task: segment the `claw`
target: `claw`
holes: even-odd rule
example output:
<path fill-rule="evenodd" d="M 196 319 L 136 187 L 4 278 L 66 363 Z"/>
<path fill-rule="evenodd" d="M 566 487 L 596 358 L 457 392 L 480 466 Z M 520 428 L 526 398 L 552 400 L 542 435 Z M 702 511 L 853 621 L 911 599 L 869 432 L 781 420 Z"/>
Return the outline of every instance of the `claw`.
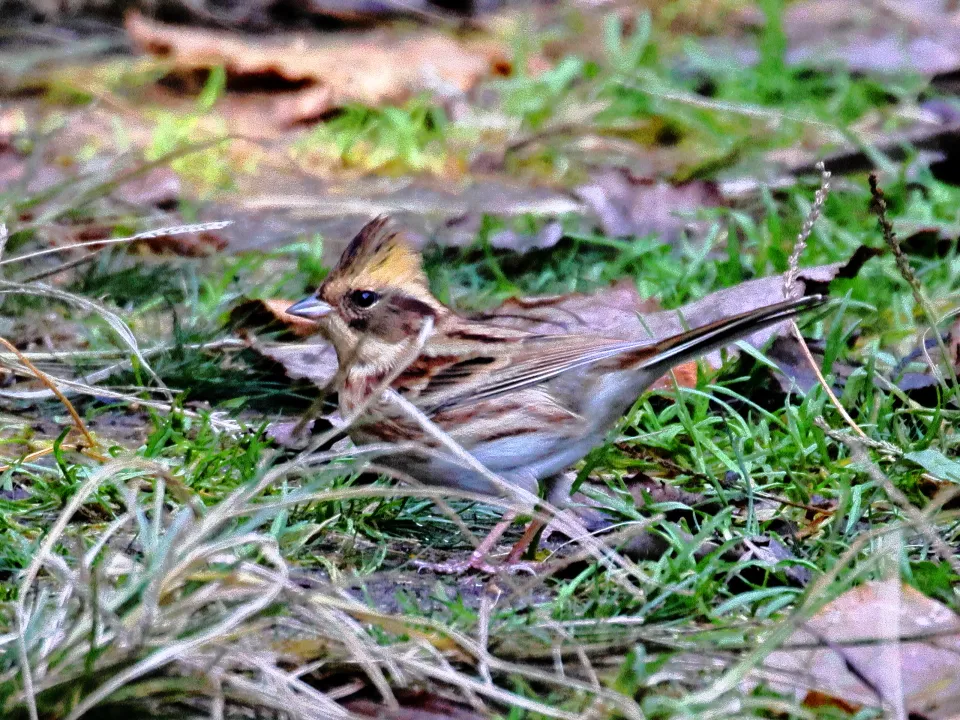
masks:
<path fill-rule="evenodd" d="M 439 574 L 462 575 L 474 571 L 486 574 L 493 575 L 504 573 L 512 575 L 523 573 L 535 575 L 541 567 L 540 563 L 530 562 L 509 562 L 502 565 L 494 565 L 490 563 L 483 557 L 478 557 L 472 554 L 469 558 L 462 560 L 450 560 L 438 563 L 433 563 L 422 561 L 413 561 L 418 572 L 429 571 Z"/>

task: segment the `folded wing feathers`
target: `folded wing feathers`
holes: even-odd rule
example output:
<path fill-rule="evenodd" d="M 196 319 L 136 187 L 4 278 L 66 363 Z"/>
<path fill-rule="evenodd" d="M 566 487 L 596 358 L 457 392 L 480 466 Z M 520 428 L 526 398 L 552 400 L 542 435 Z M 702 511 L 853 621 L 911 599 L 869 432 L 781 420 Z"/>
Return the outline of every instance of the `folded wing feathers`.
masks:
<path fill-rule="evenodd" d="M 645 350 L 646 360 L 637 357 L 636 369 L 667 368 L 757 331 L 788 319 L 801 310 L 821 304 L 824 299 L 820 296 L 810 296 L 797 300 L 790 300 L 721 320 L 658 342 L 647 340 L 626 341 L 600 340 L 586 346 L 580 344 L 570 347 L 571 336 L 536 337 L 536 348 L 529 348 L 534 356 L 524 361 L 498 369 L 489 368 L 485 380 L 461 393 L 444 398 L 442 391 L 454 378 L 464 377 L 454 371 L 421 394 L 420 404 L 430 406 L 428 410 L 433 411 L 454 405 L 471 403 L 547 381 L 565 372 L 592 364 L 621 354 Z M 548 347 L 553 343 L 565 343 L 569 346 L 556 349 Z"/>

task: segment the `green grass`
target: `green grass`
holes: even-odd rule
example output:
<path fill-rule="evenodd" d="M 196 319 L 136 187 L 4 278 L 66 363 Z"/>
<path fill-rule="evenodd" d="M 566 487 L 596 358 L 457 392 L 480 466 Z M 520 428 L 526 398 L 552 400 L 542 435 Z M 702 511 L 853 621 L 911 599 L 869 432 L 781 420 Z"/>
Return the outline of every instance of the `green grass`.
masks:
<path fill-rule="evenodd" d="M 357 682 L 370 689 L 363 653 L 386 666 L 386 685 L 438 688 L 463 700 L 468 681 L 483 677 L 482 662 L 450 633 L 489 638 L 492 685 L 474 689 L 502 718 L 544 718 L 551 707 L 578 716 L 593 703 L 592 674 L 606 694 L 607 716 L 682 717 L 875 717 L 827 708 L 802 710 L 791 700 L 757 689 L 736 709 L 737 684 L 717 685 L 770 634 L 801 622 L 794 616 L 894 567 L 913 586 L 960 612 L 955 571 L 910 529 L 894 552 L 878 538 L 904 528 L 905 513 L 817 420 L 842 433 L 846 425 L 821 388 L 789 397 L 775 391 L 763 363 L 745 357 L 717 373 L 702 371 L 697 387 L 647 393 L 578 469 L 589 493 L 601 488 L 612 518 L 642 524 L 665 541 L 667 551 L 637 563 L 643 576 L 628 583 L 588 557 L 550 578 L 498 578 L 503 596 L 490 606 L 494 584 L 419 575 L 409 560 L 465 552 L 470 543 L 432 498 L 359 471 L 345 449 L 303 466 L 265 437 L 263 428 L 278 415 L 297 417 L 316 395 L 241 352 L 197 349 L 229 336 L 228 312 L 242 297 L 296 297 L 324 276 L 317 237 L 297 243 L 263 255 L 145 262 L 113 250 L 71 273 L 68 288 L 120 313 L 144 347 L 170 344 L 149 363 L 175 394 L 172 413 L 149 408 L 150 401 L 165 402 L 144 368 L 132 365 L 102 383 L 127 393 L 125 402 L 76 396 L 76 406 L 101 438 L 100 458 L 78 452 L 65 410 L 55 401 L 6 400 L 0 423 L 0 454 L 12 458 L 47 448 L 50 454 L 14 465 L 0 473 L 0 598 L 11 629 L 18 602 L 33 602 L 27 649 L 38 658 L 45 623 L 70 628 L 46 662 L 40 716 L 62 717 L 101 681 L 150 658 L 158 649 L 176 648 L 172 673 L 147 668 L 103 703 L 102 713 L 204 715 L 220 691 L 237 718 L 256 704 L 230 683 L 213 689 L 196 669 L 217 666 L 264 689 L 277 680 L 243 663 L 255 651 L 277 672 L 317 661 L 305 678 L 322 692 Z M 742 155 L 801 142 L 816 121 L 845 131 L 869 113 L 890 113 L 922 90 L 915 77 L 889 80 L 785 68 L 777 22 L 768 23 L 757 68 L 732 70 L 701 65 L 685 76 L 670 61 L 676 48 L 697 40 L 670 38 L 642 19 L 628 36 L 610 19 L 601 49 L 569 55 L 545 74 L 496 81 L 496 112 L 515 120 L 519 138 L 539 138 L 507 156 L 506 173 L 573 184 L 587 172 L 573 141 L 585 135 L 625 138 L 641 147 L 669 136 L 694 157 L 678 174 L 708 176 Z M 625 277 L 669 309 L 746 280 L 783 272 L 816 186 L 802 184 L 786 192 L 763 192 L 751 208 L 710 210 L 707 242 L 664 245 L 659 238 L 606 238 L 586 228 L 582 218 L 563 218 L 566 238 L 554 248 L 518 256 L 490 249 L 489 239 L 509 221 L 488 217 L 470 248 L 428 250 L 427 269 L 438 297 L 463 309 L 487 308 L 512 296 L 594 290 Z M 923 475 L 931 463 L 946 472 L 958 464 L 957 402 L 946 389 L 921 406 L 876 379 L 914 343 L 927 320 L 890 256 L 872 259 L 854 279 L 834 283 L 831 309 L 803 325 L 829 359 L 858 363 L 839 400 L 871 440 L 895 449 L 870 455 L 894 485 L 922 509 L 935 491 Z M 302 137 L 293 154 L 326 153 L 347 169 L 433 173 L 502 138 L 476 133 L 423 100 L 396 109 L 349 108 Z M 808 266 L 845 260 L 861 245 L 883 246 L 863 176 L 855 176 L 831 194 L 800 264 Z M 884 181 L 894 221 L 956 224 L 960 190 L 923 173 Z M 4 317 L 39 322 L 51 312 L 73 321 L 84 351 L 122 350 L 115 327 L 46 298 L 5 296 Z M 161 118 L 146 157 L 159 160 L 189 149 L 191 132 L 216 109 L 222 82 L 214 74 L 193 115 Z M 955 307 L 960 284 L 960 253 L 942 257 L 908 256 L 928 301 L 943 316 Z M 55 552 L 83 581 L 46 569 L 35 582 L 49 593 L 21 596 L 21 581 L 55 521 L 82 490 L 90 493 L 56 535 Z M 658 477 L 715 505 L 707 511 L 662 501 L 639 508 L 626 484 L 637 473 Z M 27 717 L 17 647 L 0 644 L 0 700 L 6 717 Z M 61 188 L 43 217 L 97 218 L 103 178 L 90 178 L 83 192 Z M 217 147 L 204 149 L 202 163 L 174 160 L 205 187 L 229 186 L 231 167 Z M 729 552 L 756 535 L 777 538 L 796 558 L 776 565 Z M 452 506 L 475 535 L 493 526 L 499 512 L 483 503 L 453 499 Z M 30 247 L 36 229 L 14 220 L 34 199 L 10 196 L 3 200 L 16 247 Z M 254 614 L 195 649 L 188 641 L 247 610 Z M 928 522 L 952 546 L 960 530 L 951 510 Z M 759 134 L 757 119 L 736 109 L 764 108 L 784 118 Z M 829 507 L 832 517 L 807 536 L 793 536 L 810 528 L 813 505 Z M 144 633 L 127 645 L 118 641 L 112 621 Z M 527 217 L 511 221 L 514 229 L 535 231 L 543 220 Z M 68 356 L 43 366 L 54 373 L 80 362 Z M 570 120 L 588 101 L 597 106 L 587 119 Z M 554 675 L 554 651 L 562 653 L 566 675 Z M 772 0 L 762 5 L 775 21 L 781 6 Z M 799 585 L 790 569 L 807 571 L 811 581 Z M 264 699 L 264 713 L 291 705 Z M 105 545 L 95 557 L 82 557 L 102 537 Z M 717 543 L 712 552 L 695 553 L 702 540 Z M 295 651 L 276 649 L 297 638 L 304 644 Z M 240 428 L 224 433 L 221 412 Z M 143 607 L 161 620 L 146 624 Z"/>

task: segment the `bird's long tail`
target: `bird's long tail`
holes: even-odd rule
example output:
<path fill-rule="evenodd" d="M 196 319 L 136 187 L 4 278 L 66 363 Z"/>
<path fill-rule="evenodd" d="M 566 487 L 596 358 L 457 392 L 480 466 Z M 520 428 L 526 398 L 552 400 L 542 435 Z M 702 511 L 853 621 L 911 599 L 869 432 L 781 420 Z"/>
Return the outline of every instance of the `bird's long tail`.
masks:
<path fill-rule="evenodd" d="M 789 319 L 803 311 L 823 304 L 827 300 L 821 295 L 812 295 L 790 300 L 753 310 L 719 320 L 666 339 L 657 344 L 657 352 L 640 367 L 653 371 L 664 372 L 688 359 L 702 355 L 758 331 Z"/>

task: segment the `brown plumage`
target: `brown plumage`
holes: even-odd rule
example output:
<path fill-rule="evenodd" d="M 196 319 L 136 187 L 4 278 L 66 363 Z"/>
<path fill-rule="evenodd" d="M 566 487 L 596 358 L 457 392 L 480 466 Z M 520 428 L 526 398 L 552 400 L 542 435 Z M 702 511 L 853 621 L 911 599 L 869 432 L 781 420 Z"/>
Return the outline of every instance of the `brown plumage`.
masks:
<path fill-rule="evenodd" d="M 417 440 L 428 449 L 436 446 L 413 421 L 392 403 L 370 395 L 386 383 L 407 398 L 487 468 L 508 482 L 535 493 L 545 481 L 550 502 L 564 502 L 568 487 L 555 479 L 605 439 L 608 432 L 644 390 L 671 367 L 822 303 L 820 295 L 776 303 L 655 342 L 578 334 L 536 334 L 461 317 L 432 296 L 419 256 L 381 217 L 361 229 L 315 294 L 292 306 L 287 312 L 316 320 L 320 330 L 335 347 L 341 367 L 338 390 L 341 412 L 346 416 L 367 403 L 363 416 L 349 431 L 356 442 Z M 495 495 L 499 490 L 483 475 L 451 457 L 439 457 L 436 449 L 420 453 L 406 451 L 381 461 L 425 482 Z M 419 349 L 418 338 L 426 323 L 433 324 Z"/>

